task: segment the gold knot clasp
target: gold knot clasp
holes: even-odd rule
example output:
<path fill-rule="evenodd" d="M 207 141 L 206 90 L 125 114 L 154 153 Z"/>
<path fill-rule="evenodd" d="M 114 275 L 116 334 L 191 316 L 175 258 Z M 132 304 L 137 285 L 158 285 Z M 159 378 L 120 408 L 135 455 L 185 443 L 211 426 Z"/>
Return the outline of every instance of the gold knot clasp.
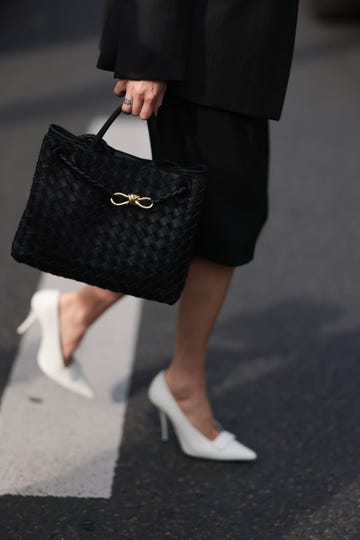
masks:
<path fill-rule="evenodd" d="M 145 209 L 150 209 L 154 203 L 150 197 L 141 197 L 140 195 L 132 193 L 127 194 L 120 192 L 115 192 L 110 199 L 111 203 L 117 206 L 128 205 L 126 204 L 135 205 Z M 123 201 L 119 202 L 114 201 L 114 197 L 121 197 L 127 199 Z"/>

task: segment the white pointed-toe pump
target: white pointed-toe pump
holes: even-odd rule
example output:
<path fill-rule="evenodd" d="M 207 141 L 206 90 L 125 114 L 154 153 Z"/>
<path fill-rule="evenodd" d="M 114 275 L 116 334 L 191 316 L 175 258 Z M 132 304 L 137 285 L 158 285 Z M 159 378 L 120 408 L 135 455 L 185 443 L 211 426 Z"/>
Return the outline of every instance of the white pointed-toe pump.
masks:
<path fill-rule="evenodd" d="M 229 460 L 246 461 L 256 460 L 257 456 L 255 452 L 238 441 L 233 433 L 223 430 L 219 434 L 214 440 L 210 440 L 194 427 L 181 410 L 171 392 L 164 377 L 164 371 L 160 371 L 151 382 L 148 392 L 149 400 L 157 407 L 159 411 L 162 440 L 166 441 L 168 438 L 168 432 L 167 419 L 169 418 L 172 424 L 181 448 L 185 454 L 195 457 L 216 460 L 231 461 Z M 217 422 L 220 428 L 222 426 Z"/>
<path fill-rule="evenodd" d="M 30 313 L 23 323 L 17 329 L 18 334 L 24 334 L 36 319 L 40 324 L 41 328 L 41 340 L 37 355 L 37 362 L 41 370 L 51 379 L 67 389 L 87 398 L 94 398 L 94 392 L 84 375 L 78 361 L 74 358 L 69 366 L 65 366 L 62 354 L 60 336 L 59 305 L 60 291 L 53 289 L 45 289 L 37 292 L 32 296 Z"/>

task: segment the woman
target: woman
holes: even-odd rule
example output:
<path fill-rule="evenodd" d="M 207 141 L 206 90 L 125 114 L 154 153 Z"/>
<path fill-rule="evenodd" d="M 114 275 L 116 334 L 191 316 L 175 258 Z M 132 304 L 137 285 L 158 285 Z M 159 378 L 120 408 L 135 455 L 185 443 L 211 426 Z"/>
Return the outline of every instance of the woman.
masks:
<path fill-rule="evenodd" d="M 227 293 L 235 268 L 253 260 L 257 238 L 267 218 L 268 206 L 267 194 L 269 149 L 268 134 L 269 119 L 279 120 L 281 114 L 292 57 L 299 0 L 109 0 L 106 7 L 97 68 L 112 71 L 118 80 L 114 89 L 115 94 L 126 98 L 121 110 L 147 121 L 154 160 L 164 158 L 184 163 L 203 162 L 209 166 L 207 190 L 196 242 L 196 249 L 184 290 L 179 302 L 174 355 L 168 368 L 157 375 L 150 385 L 149 398 L 159 408 L 163 440 L 167 438 L 166 418 L 171 420 L 183 451 L 193 456 L 221 460 L 255 460 L 256 453 L 236 440 L 235 435 L 222 429 L 215 419 L 207 396 L 205 370 L 207 344 L 213 327 Z M 38 356 L 39 365 L 52 378 L 69 389 L 90 397 L 94 394 L 72 355 L 91 323 L 123 295 L 89 286 L 77 291 L 61 294 L 57 291 L 42 291 L 33 296 L 33 311 L 42 325 L 42 340 Z M 28 319 L 18 330 L 23 332 L 32 320 Z"/>

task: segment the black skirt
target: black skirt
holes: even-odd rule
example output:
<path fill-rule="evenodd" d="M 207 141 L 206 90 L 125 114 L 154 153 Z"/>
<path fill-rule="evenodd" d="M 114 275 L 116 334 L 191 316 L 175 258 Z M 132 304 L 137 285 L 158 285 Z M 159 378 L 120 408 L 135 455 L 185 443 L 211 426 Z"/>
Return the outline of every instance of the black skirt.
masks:
<path fill-rule="evenodd" d="M 255 245 L 268 214 L 269 119 L 265 118 L 248 116 L 212 108 L 165 94 L 163 102 L 159 109 L 157 117 L 153 114 L 147 121 L 153 159 L 168 159 L 184 164 L 199 162 L 205 163 L 209 168 L 206 194 L 196 238 L 195 254 L 222 265 L 237 266 L 250 262 L 254 257 Z"/>

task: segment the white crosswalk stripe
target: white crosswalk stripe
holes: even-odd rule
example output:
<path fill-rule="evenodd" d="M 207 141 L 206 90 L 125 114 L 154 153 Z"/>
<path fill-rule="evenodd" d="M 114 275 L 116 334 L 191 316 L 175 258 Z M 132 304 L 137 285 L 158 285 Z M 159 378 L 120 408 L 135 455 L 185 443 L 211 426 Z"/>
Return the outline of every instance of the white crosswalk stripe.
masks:
<path fill-rule="evenodd" d="M 115 465 L 119 452 L 127 403 L 127 396 L 135 352 L 137 335 L 141 314 L 142 300 L 127 296 L 109 309 L 91 328 L 77 352 L 77 356 L 96 392 L 95 400 L 82 398 L 61 387 L 44 376 L 36 365 L 36 353 L 39 341 L 39 328 L 37 323 L 32 326 L 21 342 L 9 381 L 4 393 L 0 413 L 0 495 L 9 494 L 48 496 L 110 498 Z M 122 116 L 105 139 L 114 146 L 143 157 L 150 157 L 150 151 L 146 123 L 137 118 Z M 64 291 L 80 287 L 80 283 L 62 279 L 48 274 L 43 274 L 38 288 L 57 288 Z M 91 123 L 87 132 L 95 132 L 106 118 L 100 118 Z"/>

